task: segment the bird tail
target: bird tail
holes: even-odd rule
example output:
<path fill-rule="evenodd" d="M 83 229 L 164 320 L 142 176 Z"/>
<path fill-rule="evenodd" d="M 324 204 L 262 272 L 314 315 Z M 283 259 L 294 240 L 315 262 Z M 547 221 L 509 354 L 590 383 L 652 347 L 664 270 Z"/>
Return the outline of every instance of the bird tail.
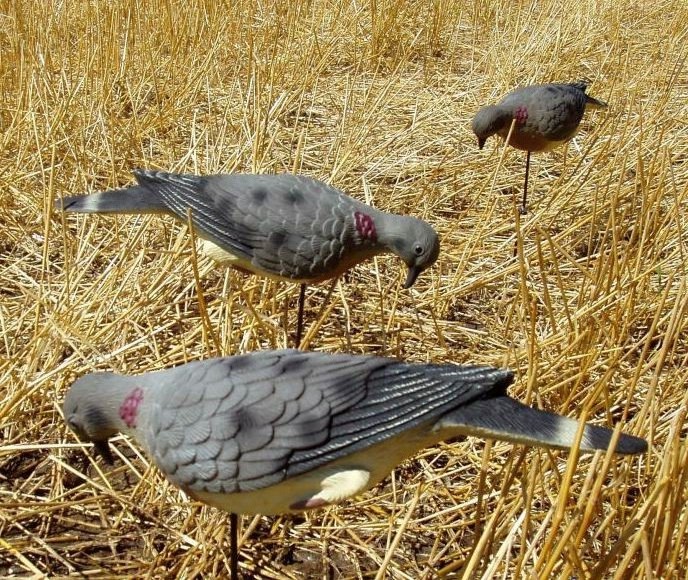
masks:
<path fill-rule="evenodd" d="M 526 406 L 505 395 L 495 397 L 479 399 L 465 405 L 449 413 L 443 417 L 440 428 L 456 431 L 457 435 L 474 435 L 528 445 L 550 448 L 569 449 L 575 445 L 579 424 L 576 420 Z M 599 450 L 605 450 L 610 447 L 613 431 L 602 427 L 586 424 L 583 431 L 579 449 L 588 452 Z M 621 433 L 613 452 L 620 454 L 637 454 L 647 451 L 647 442 L 643 439 Z"/>
<path fill-rule="evenodd" d="M 168 213 L 169 211 L 160 197 L 153 189 L 143 186 L 134 186 L 129 188 L 117 189 L 88 195 L 67 197 L 56 200 L 56 207 L 67 212 L 92 213 L 148 214 L 161 213 Z"/>
<path fill-rule="evenodd" d="M 586 106 L 585 104 L 586 109 L 591 109 L 589 108 L 596 109 L 607 108 L 608 104 L 605 102 L 592 97 L 586 94 Z"/>
<path fill-rule="evenodd" d="M 586 80 L 581 80 L 583 81 L 573 82 L 569 84 L 585 93 L 586 101 L 585 106 L 586 110 L 589 109 L 594 109 L 607 108 L 608 104 L 605 102 L 590 96 L 586 92 L 588 87 L 590 83 Z"/>

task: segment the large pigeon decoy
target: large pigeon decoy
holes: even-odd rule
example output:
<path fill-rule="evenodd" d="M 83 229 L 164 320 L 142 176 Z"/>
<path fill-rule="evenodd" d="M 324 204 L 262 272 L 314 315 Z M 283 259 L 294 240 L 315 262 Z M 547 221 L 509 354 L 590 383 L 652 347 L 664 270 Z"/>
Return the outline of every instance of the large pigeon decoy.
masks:
<path fill-rule="evenodd" d="M 58 207 L 68 212 L 143 214 L 159 213 L 171 215 L 187 224 L 189 209 L 194 232 L 204 240 L 204 250 L 213 259 L 256 274 L 301 283 L 303 300 L 304 284 L 334 278 L 357 263 L 376 255 L 390 252 L 399 256 L 409 268 L 404 288 L 409 288 L 421 272 L 433 264 L 439 255 L 439 241 L 436 231 L 427 223 L 417 218 L 382 212 L 352 198 L 335 188 L 307 176 L 287 174 L 270 175 L 236 174 L 202 176 L 143 170 L 135 170 L 136 186 L 82 196 L 67 197 L 58 201 Z"/>
<path fill-rule="evenodd" d="M 478 139 L 479 148 L 482 149 L 487 138 L 497 133 L 506 140 L 514 118 L 516 122 L 508 144 L 514 147 L 527 151 L 525 177 L 521 213 L 526 213 L 528 178 L 531 152 L 548 151 L 555 148 L 574 137 L 577 132 L 584 113 L 588 108 L 606 108 L 607 104 L 586 94 L 587 84 L 582 82 L 576 83 L 555 83 L 534 85 L 518 88 L 509 93 L 497 104 L 484 107 L 477 112 L 472 121 L 472 129 Z"/>
<path fill-rule="evenodd" d="M 279 350 L 194 362 L 170 369 L 131 377 L 99 372 L 80 377 L 68 390 L 63 407 L 66 422 L 82 441 L 91 441 L 105 457 L 109 457 L 108 439 L 118 431 L 133 436 L 167 478 L 193 498 L 234 514 L 277 514 L 332 505 L 369 489 L 386 476 L 395 466 L 424 447 L 458 436 L 472 435 L 543 447 L 567 449 L 574 445 L 579 425 L 575 420 L 523 405 L 505 394 L 513 379 L 513 371 L 498 368 L 444 364 L 409 364 L 385 357 Z M 580 451 L 606 450 L 610 445 L 612 430 L 587 424 L 580 440 Z M 621 433 L 613 452 L 634 455 L 647 450 L 646 440 Z"/>

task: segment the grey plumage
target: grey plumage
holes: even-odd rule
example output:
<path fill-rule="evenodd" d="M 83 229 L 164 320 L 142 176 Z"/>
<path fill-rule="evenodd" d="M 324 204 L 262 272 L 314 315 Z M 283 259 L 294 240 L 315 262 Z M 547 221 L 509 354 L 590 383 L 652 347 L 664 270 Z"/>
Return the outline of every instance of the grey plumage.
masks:
<path fill-rule="evenodd" d="M 119 430 L 134 436 L 170 480 L 196 498 L 235 513 L 275 513 L 316 507 L 344 499 L 371 487 L 400 462 L 422 448 L 447 438 L 471 434 L 546 447 L 571 448 L 579 425 L 575 420 L 527 407 L 506 396 L 506 389 L 513 379 L 512 371 L 496 368 L 404 363 L 396 360 L 370 356 L 340 355 L 285 350 L 263 352 L 191 363 L 176 368 L 132 377 L 97 372 L 81 378 L 70 387 L 64 402 L 65 420 L 81 439 L 102 444 Z M 586 425 L 580 447 L 584 451 L 608 448 L 612 431 Z M 621 434 L 616 453 L 641 453 L 648 447 L 643 439 Z"/>
<path fill-rule="evenodd" d="M 576 134 L 586 108 L 605 108 L 607 104 L 586 94 L 587 85 L 583 83 L 551 83 L 520 87 L 509 93 L 497 104 L 482 108 L 473 118 L 472 128 L 478 139 L 481 149 L 486 139 L 496 133 L 506 139 L 513 119 L 517 120 L 509 144 L 516 148 L 531 151 L 543 151 L 551 149 L 570 139 Z"/>
<path fill-rule="evenodd" d="M 234 174 L 201 176 L 139 170 L 133 172 L 138 182 L 136 186 L 84 196 L 68 197 L 58 201 L 58 206 L 68 212 L 101 213 L 164 213 L 187 223 L 189 209 L 196 234 L 212 244 L 208 249 L 211 256 L 242 269 L 280 279 L 303 282 L 316 282 L 339 275 L 354 264 L 380 253 L 391 252 L 401 257 L 409 269 L 405 287 L 411 286 L 420 272 L 432 265 L 439 255 L 439 237 L 430 225 L 416 218 L 385 213 L 359 202 L 333 187 L 309 177 L 289 174 L 271 175 Z"/>
<path fill-rule="evenodd" d="M 478 139 L 479 148 L 482 149 L 487 138 L 495 134 L 499 135 L 515 148 L 527 151 L 524 185 L 520 210 L 524 215 L 527 211 L 527 198 L 530 158 L 531 152 L 551 150 L 574 137 L 577 132 L 584 113 L 587 108 L 606 108 L 607 104 L 586 94 L 587 84 L 580 83 L 554 83 L 534 85 L 518 88 L 508 94 L 497 104 L 484 107 L 477 112 L 472 121 L 472 129 Z"/>

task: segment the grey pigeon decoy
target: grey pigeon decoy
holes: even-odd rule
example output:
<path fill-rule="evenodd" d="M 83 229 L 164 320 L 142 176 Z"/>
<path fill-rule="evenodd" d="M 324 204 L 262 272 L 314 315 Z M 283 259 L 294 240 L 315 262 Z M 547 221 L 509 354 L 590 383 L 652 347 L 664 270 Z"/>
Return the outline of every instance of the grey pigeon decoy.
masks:
<path fill-rule="evenodd" d="M 133 172 L 139 184 L 135 186 L 83 196 L 68 197 L 58 201 L 58 206 L 67 212 L 145 214 L 155 213 L 170 214 L 186 224 L 191 209 L 191 221 L 196 234 L 204 240 L 204 249 L 213 259 L 256 274 L 294 282 L 313 283 L 336 277 L 355 264 L 378 254 L 390 252 L 399 256 L 409 268 L 404 288 L 409 288 L 421 272 L 433 264 L 439 255 L 439 241 L 436 231 L 427 223 L 417 218 L 382 212 L 352 198 L 332 186 L 306 176 L 286 174 L 271 175 L 235 174 L 202 176 L 138 170 Z"/>
<path fill-rule="evenodd" d="M 479 148 L 482 149 L 487 138 L 497 133 L 506 140 L 513 120 L 517 120 L 509 142 L 512 147 L 527 151 L 525 179 L 521 213 L 526 213 L 527 188 L 531 152 L 548 151 L 555 148 L 574 137 L 577 132 L 584 113 L 589 108 L 606 108 L 607 104 L 586 94 L 587 84 L 582 82 L 576 83 L 554 83 L 534 85 L 518 88 L 506 95 L 498 104 L 487 106 L 479 110 L 472 120 L 472 129 L 478 139 Z"/>
<path fill-rule="evenodd" d="M 194 362 L 171 369 L 131 377 L 107 373 L 93 373 L 80 378 L 68 389 L 63 408 L 66 422 L 82 441 L 93 441 L 97 449 L 108 454 L 108 438 L 120 431 L 134 437 L 168 479 L 195 499 L 235 514 L 277 514 L 332 505 L 369 489 L 386 476 L 399 463 L 426 446 L 462 435 L 473 435 L 550 448 L 569 449 L 574 443 L 579 424 L 573 419 L 525 406 L 505 394 L 513 379 L 513 371 L 498 368 L 444 364 L 409 364 L 393 359 L 371 356 L 279 350 Z M 579 446 L 582 451 L 606 450 L 610 445 L 612 430 L 587 424 Z M 645 440 L 622 433 L 614 451 L 623 454 L 643 453 L 648 448 Z"/>

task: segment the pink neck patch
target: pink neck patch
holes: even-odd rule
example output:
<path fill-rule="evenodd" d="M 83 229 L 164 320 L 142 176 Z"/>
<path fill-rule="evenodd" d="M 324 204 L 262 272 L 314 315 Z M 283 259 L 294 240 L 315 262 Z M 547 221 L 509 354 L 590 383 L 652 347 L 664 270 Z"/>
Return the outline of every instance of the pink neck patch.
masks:
<path fill-rule="evenodd" d="M 528 112 L 527 107 L 526 107 L 522 105 L 517 108 L 514 116 L 518 124 L 524 124 L 528 118 Z"/>
<path fill-rule="evenodd" d="M 375 224 L 372 218 L 368 215 L 358 211 L 357 210 L 354 214 L 356 229 L 363 239 L 368 239 L 374 242 L 377 240 L 377 234 Z"/>
<path fill-rule="evenodd" d="M 143 390 L 137 386 L 129 393 L 120 407 L 119 411 L 119 415 L 126 425 L 127 427 L 132 428 L 136 427 L 136 423 L 139 406 L 143 400 Z"/>

